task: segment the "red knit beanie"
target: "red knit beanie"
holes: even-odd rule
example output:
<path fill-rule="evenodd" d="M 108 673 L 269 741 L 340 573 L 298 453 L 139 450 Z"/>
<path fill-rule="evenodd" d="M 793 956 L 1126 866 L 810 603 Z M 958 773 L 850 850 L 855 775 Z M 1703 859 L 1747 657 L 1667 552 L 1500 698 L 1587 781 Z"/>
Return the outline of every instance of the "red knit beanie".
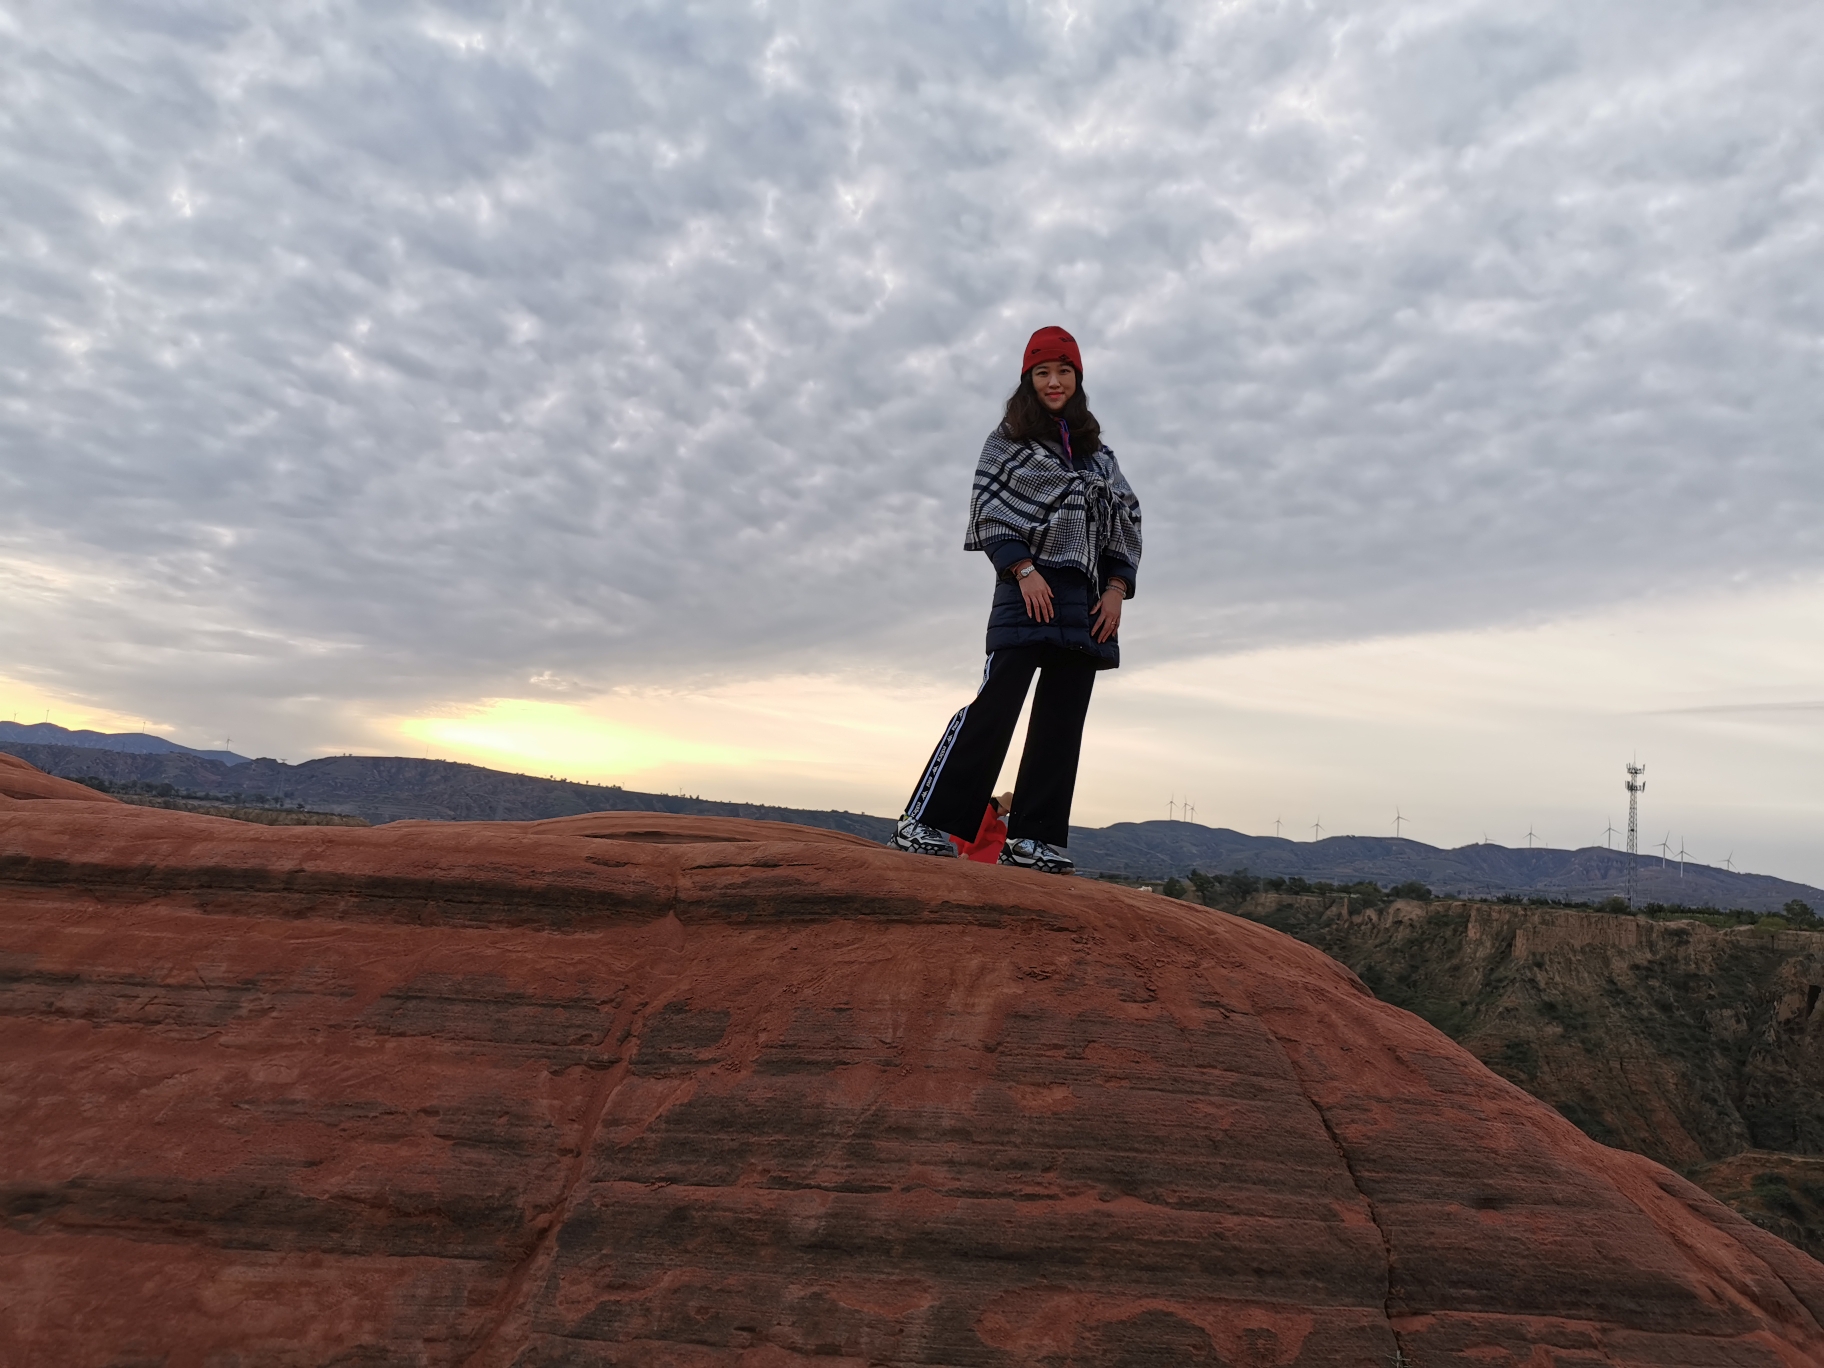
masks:
<path fill-rule="evenodd" d="M 1022 374 L 1041 362 L 1064 361 L 1070 363 L 1080 381 L 1084 372 L 1077 343 L 1070 333 L 1060 327 L 1047 326 L 1033 333 L 1026 347 L 1022 367 Z"/>

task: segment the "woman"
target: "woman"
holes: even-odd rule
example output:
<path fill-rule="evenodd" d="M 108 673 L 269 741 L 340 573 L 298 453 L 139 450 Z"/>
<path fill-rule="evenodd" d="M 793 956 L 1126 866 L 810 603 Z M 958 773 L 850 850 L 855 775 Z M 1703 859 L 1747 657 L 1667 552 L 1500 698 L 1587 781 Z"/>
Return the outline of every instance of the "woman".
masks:
<path fill-rule="evenodd" d="M 1124 600 L 1134 593 L 1141 547 L 1139 506 L 1086 403 L 1078 344 L 1062 327 L 1035 331 L 1026 348 L 1019 385 L 1007 402 L 1002 422 L 988 438 L 976 469 L 965 549 L 985 552 L 998 576 L 987 632 L 988 656 L 979 695 L 954 716 L 929 760 L 896 831 L 895 846 L 913 853 L 954 857 L 951 832 L 968 838 L 976 832 L 1034 673 L 1039 675 L 1001 863 L 1066 875 L 1074 868 L 1065 851 L 1083 724 L 1096 671 L 1119 666 L 1118 632 Z"/>

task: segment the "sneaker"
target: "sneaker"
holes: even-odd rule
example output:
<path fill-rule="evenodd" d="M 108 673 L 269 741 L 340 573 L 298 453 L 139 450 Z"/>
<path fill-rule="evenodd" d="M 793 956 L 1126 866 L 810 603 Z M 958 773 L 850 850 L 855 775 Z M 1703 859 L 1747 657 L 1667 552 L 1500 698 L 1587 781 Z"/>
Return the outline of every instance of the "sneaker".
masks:
<path fill-rule="evenodd" d="M 1074 863 L 1064 851 L 1032 838 L 1006 841 L 999 858 L 999 864 L 1031 869 L 1047 873 L 1068 875 L 1074 873 Z"/>
<path fill-rule="evenodd" d="M 911 853 L 931 856 L 957 858 L 960 852 L 946 833 L 903 815 L 897 825 L 895 835 L 891 844 L 897 849 Z"/>

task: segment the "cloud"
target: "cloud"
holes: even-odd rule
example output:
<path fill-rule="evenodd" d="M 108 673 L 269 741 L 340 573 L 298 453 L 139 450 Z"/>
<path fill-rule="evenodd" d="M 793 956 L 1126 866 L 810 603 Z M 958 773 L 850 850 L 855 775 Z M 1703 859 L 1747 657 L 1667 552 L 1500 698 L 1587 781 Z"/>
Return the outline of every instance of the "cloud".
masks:
<path fill-rule="evenodd" d="M 1308 838 L 1315 820 L 1331 833 L 1392 834 L 1396 810 L 1411 821 L 1405 834 L 1446 847 L 1483 839 L 1517 846 L 1532 829 L 1549 845 L 1569 848 L 1603 843 L 1607 824 L 1626 825 L 1623 767 L 1633 756 L 1648 766 L 1641 811 L 1643 846 L 1668 830 L 1704 861 L 1824 883 L 1816 832 L 1824 811 L 1814 779 L 1824 742 L 1816 705 L 1797 704 L 1824 671 L 1824 579 L 1793 587 L 1611 606 L 1545 623 L 1281 646 L 1142 667 L 1098 698 L 1085 746 L 1078 801 L 1087 821 L 1166 816 L 1167 797 L 1192 798 L 1200 822 L 1270 835 L 1281 818 L 1287 835 Z"/>
<path fill-rule="evenodd" d="M 1804 701 L 1772 702 L 1729 703 L 1665 710 L 1668 715 L 1783 713 L 1799 713 L 1824 711 L 1824 701 L 1805 700 Z"/>
<path fill-rule="evenodd" d="M 33 686 L 212 735 L 223 718 L 280 752 L 342 747 L 374 719 L 532 693 L 530 679 L 569 679 L 583 692 L 856 668 L 955 670 L 979 649 L 986 573 L 959 549 L 969 472 L 1032 326 L 1063 321 L 1084 341 L 1087 389 L 1146 507 L 1147 560 L 1127 635 L 1130 662 L 1515 622 L 1723 584 L 1780 584 L 1815 567 L 1824 293 L 1817 44 L 1802 6 L 1439 3 L 1282 5 L 949 3 L 909 10 L 779 3 L 278 8 L 150 0 L 16 10 L 0 21 L 8 94 L 0 132 L 0 576 L 32 589 L 0 612 L 0 649 Z"/>

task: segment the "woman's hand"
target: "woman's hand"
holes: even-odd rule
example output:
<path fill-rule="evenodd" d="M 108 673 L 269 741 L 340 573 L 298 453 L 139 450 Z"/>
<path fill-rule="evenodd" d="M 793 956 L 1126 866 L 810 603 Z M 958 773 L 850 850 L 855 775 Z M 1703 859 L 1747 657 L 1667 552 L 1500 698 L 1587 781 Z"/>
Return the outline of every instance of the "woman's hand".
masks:
<path fill-rule="evenodd" d="M 1107 642 L 1119 629 L 1125 597 L 1125 585 L 1113 581 L 1105 590 L 1094 609 L 1094 621 L 1092 627 L 1092 637 L 1099 643 Z"/>
<path fill-rule="evenodd" d="M 1033 562 L 1028 561 L 1014 568 L 1016 579 L 1029 618 L 1040 623 L 1050 623 L 1053 617 L 1053 603 L 1050 587 L 1035 566 L 1030 574 L 1020 577 L 1017 571 Z"/>

